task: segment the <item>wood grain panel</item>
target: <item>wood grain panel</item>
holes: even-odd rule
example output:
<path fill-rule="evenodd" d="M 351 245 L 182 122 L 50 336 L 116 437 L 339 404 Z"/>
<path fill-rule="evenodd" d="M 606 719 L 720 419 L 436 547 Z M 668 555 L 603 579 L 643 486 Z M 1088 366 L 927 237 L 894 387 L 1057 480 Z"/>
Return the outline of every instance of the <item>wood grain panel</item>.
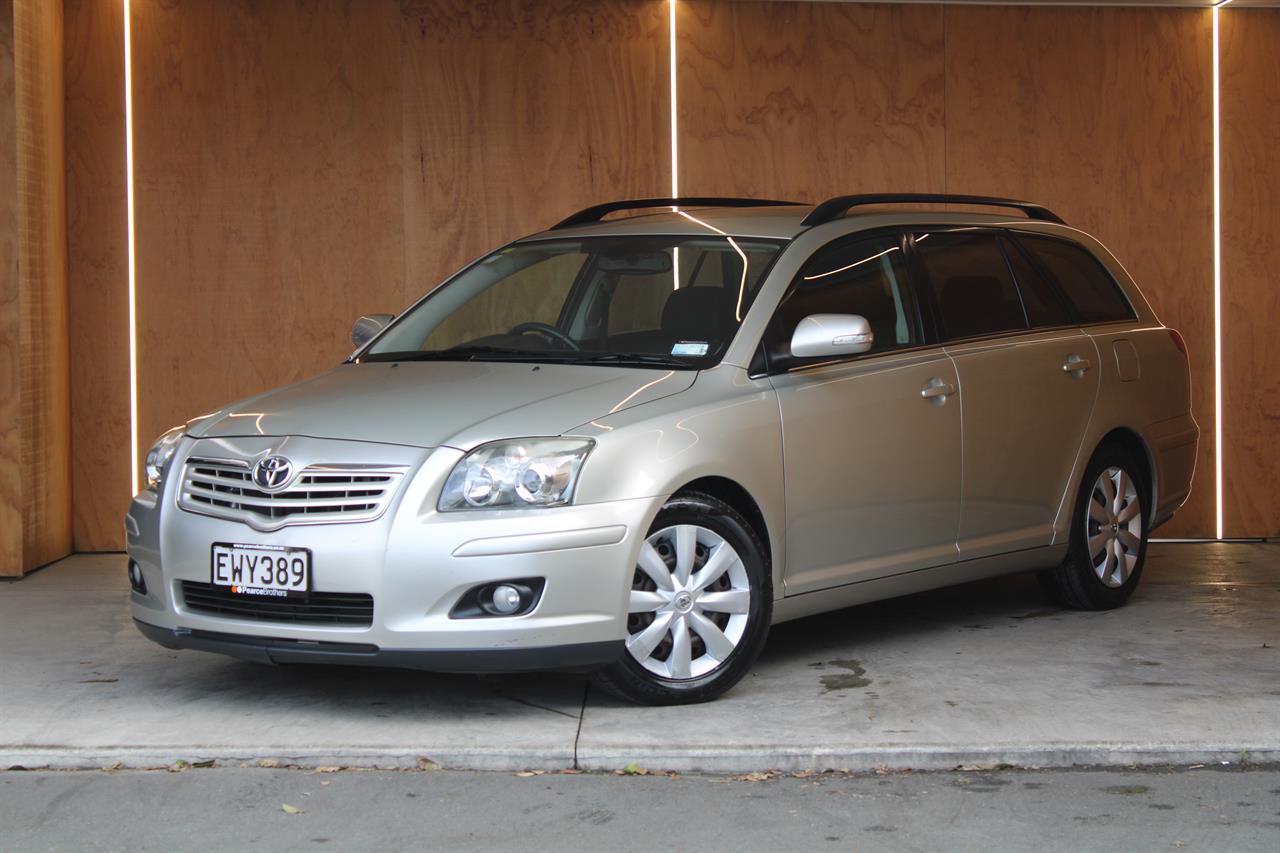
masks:
<path fill-rule="evenodd" d="M 1213 356 L 1210 15 L 1204 10 L 963 7 L 947 6 L 947 191 L 1027 197 L 1042 202 L 1111 247 L 1137 281 L 1163 321 L 1183 331 L 1191 351 L 1194 412 L 1203 433 L 1191 500 L 1159 534 L 1163 536 L 1214 536 Z"/>
<path fill-rule="evenodd" d="M 400 48 L 400 8 L 395 0 L 216 2 L 209 0 L 136 0 L 132 6 L 140 432 L 144 444 L 162 430 L 235 399 L 313 374 L 340 361 L 350 351 L 349 330 L 358 313 L 400 305 L 403 291 Z"/>
<path fill-rule="evenodd" d="M 121 519 L 130 495 L 129 449 L 130 427 L 129 395 L 124 85 L 122 4 L 116 0 L 65 0 L 68 273 L 70 318 L 72 482 L 74 545 L 78 551 L 120 550 L 124 546 Z"/>
<path fill-rule="evenodd" d="M 943 15 L 940 7 L 705 0 L 683 0 L 678 6 L 678 91 L 681 193 L 691 195 L 748 195 L 817 201 L 840 193 L 888 191 L 942 191 L 944 179 L 944 96 Z"/>
<path fill-rule="evenodd" d="M 507 240 L 548 226 L 576 208 L 615 198 L 666 195 L 669 189 L 669 99 L 666 4 L 655 0 L 486 0 L 406 0 L 404 7 L 404 117 L 406 300 L 416 297 L 465 262 Z"/>
<path fill-rule="evenodd" d="M 1280 9 L 1227 9 L 1220 11 L 1222 202 L 1224 520 L 1226 536 L 1280 536 L 1280 379 L 1280 351 L 1273 325 L 1280 316 L 1280 233 L 1280 160 L 1277 156 L 1280 133 Z"/>
<path fill-rule="evenodd" d="M 14 0 L 14 51 L 17 157 L 17 197 L 20 310 L 21 463 L 19 474 L 23 481 L 23 567 L 29 570 L 65 556 L 71 550 L 69 401 L 63 81 L 63 17 L 61 4 L 27 0 Z"/>
<path fill-rule="evenodd" d="M 20 335 L 17 230 L 17 195 L 16 120 L 13 13 L 12 0 L 0 0 L 0 471 L 20 471 L 21 445 L 19 429 L 20 395 Z M 21 478 L 16 476 L 0 477 L 0 576 L 17 576 L 22 574 L 22 513 L 23 499 Z"/>

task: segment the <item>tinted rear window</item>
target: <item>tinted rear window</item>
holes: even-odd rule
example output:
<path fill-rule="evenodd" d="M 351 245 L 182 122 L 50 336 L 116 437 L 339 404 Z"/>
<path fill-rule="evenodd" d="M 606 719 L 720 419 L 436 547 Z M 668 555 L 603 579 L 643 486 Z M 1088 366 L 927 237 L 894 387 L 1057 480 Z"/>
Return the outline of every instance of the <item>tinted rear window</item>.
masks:
<path fill-rule="evenodd" d="M 1135 315 L 1111 275 L 1091 253 L 1078 245 L 1057 239 L 1019 235 L 1017 239 L 1032 255 L 1040 261 L 1057 282 L 1061 291 L 1071 303 L 1081 323 L 1086 324 L 1133 319 Z"/>
<path fill-rule="evenodd" d="M 1064 326 L 1072 324 L 1070 313 L 1054 287 L 1028 258 L 1019 247 L 1007 241 L 1001 241 L 1021 294 L 1028 321 L 1033 328 L 1046 328 Z"/>
<path fill-rule="evenodd" d="M 995 236 L 989 233 L 958 233 L 936 232 L 917 236 L 918 253 L 935 291 L 942 316 L 946 336 L 951 339 L 973 337 L 1027 328 L 1022 305 L 1008 266 Z"/>

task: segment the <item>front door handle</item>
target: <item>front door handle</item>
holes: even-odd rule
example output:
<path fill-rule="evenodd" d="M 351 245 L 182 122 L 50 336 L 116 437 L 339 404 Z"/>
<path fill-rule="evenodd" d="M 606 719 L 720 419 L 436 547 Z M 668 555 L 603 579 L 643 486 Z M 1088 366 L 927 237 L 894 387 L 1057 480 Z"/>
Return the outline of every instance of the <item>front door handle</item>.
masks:
<path fill-rule="evenodd" d="M 1071 375 L 1075 378 L 1080 378 L 1093 366 L 1090 360 L 1080 358 L 1075 355 L 1070 355 L 1062 364 L 1062 371 Z"/>
<path fill-rule="evenodd" d="M 920 391 L 921 397 L 927 400 L 943 399 L 955 393 L 956 389 L 954 384 L 944 383 L 937 379 L 934 379 Z"/>

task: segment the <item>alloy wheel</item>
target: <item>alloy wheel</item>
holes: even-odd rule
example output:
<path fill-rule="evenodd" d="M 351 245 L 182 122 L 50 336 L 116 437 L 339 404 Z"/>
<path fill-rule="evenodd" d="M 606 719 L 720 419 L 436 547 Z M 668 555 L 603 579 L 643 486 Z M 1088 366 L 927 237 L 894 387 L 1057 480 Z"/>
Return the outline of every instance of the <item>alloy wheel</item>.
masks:
<path fill-rule="evenodd" d="M 1085 535 L 1090 562 L 1097 577 L 1108 587 L 1117 588 L 1123 585 L 1136 567 L 1141 549 L 1144 526 L 1143 510 L 1136 483 L 1123 468 L 1112 466 L 1102 471 L 1095 483 L 1089 499 Z"/>

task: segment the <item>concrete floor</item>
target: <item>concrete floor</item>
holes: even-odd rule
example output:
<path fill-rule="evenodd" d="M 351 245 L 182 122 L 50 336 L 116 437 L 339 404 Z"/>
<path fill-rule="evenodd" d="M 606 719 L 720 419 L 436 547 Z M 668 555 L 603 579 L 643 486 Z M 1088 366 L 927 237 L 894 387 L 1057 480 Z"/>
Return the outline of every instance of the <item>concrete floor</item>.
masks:
<path fill-rule="evenodd" d="M 274 758 L 288 764 L 406 767 L 427 758 L 444 767 L 483 769 L 617 769 L 633 763 L 648 769 L 711 772 L 893 768 L 940 769 L 964 765 L 1039 766 L 1280 762 L 1280 544 L 1187 545 L 1152 545 L 1144 580 L 1128 607 L 1103 614 L 1053 610 L 1030 577 L 998 579 L 845 610 L 778 626 L 754 672 L 726 697 L 709 705 L 660 709 L 631 707 L 597 693 L 582 677 L 541 674 L 482 678 L 387 670 L 263 666 L 205 654 L 164 650 L 137 635 L 129 617 L 122 555 L 75 556 L 0 590 L 0 767 L 148 766 L 213 759 L 226 764 Z"/>

